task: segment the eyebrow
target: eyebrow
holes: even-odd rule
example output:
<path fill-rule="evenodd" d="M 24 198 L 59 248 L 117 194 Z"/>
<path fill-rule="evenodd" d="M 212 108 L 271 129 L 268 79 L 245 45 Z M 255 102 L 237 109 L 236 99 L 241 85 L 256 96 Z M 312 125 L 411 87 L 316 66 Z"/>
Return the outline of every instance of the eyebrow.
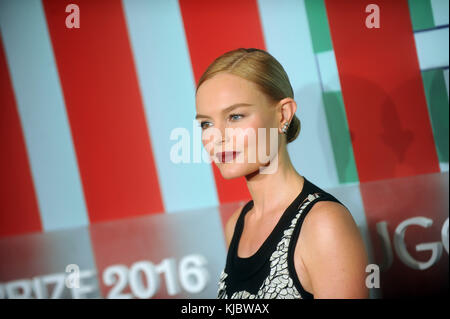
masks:
<path fill-rule="evenodd" d="M 245 103 L 238 103 L 231 105 L 222 110 L 223 115 L 224 114 L 238 107 L 246 106 L 250 106 L 253 104 Z M 202 118 L 210 118 L 209 116 L 200 114 L 197 114 L 195 118 L 195 119 Z"/>

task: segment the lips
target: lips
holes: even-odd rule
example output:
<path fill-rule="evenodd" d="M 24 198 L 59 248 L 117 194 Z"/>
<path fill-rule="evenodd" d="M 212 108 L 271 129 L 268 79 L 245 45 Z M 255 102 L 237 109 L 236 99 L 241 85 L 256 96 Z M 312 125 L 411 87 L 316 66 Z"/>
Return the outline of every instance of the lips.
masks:
<path fill-rule="evenodd" d="M 236 157 L 240 152 L 232 151 L 227 151 L 225 152 L 220 152 L 216 153 L 216 155 L 217 159 L 221 162 L 229 162 L 235 159 Z"/>

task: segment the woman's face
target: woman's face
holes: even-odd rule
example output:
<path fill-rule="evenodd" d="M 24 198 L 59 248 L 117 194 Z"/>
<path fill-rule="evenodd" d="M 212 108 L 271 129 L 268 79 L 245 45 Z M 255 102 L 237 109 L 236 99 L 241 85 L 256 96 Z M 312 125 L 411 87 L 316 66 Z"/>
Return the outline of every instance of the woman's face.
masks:
<path fill-rule="evenodd" d="M 196 104 L 197 118 L 202 130 L 202 142 L 211 159 L 216 163 L 223 177 L 227 179 L 249 175 L 268 163 L 268 156 L 277 152 L 280 141 L 279 126 L 280 116 L 274 103 L 264 94 L 260 91 L 256 84 L 237 76 L 226 73 L 220 73 L 202 83 L 196 94 Z M 270 128 L 273 128 L 271 139 L 270 137 Z M 259 150 L 265 156 L 259 156 Z M 272 153 L 269 152 L 272 145 Z"/>

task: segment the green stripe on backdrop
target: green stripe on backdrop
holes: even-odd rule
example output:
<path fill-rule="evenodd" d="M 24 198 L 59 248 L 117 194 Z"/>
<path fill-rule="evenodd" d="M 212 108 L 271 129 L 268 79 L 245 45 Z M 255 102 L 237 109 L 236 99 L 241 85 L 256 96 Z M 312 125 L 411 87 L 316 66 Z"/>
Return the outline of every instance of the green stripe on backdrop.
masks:
<path fill-rule="evenodd" d="M 340 184 L 359 182 L 349 130 L 347 120 L 343 99 L 341 91 L 323 91 L 322 94 L 328 127 L 339 181 Z M 314 53 L 317 54 L 328 51 L 333 51 L 333 48 L 324 0 L 304 0 L 311 35 Z M 321 78 L 322 86 L 324 86 L 324 78 Z M 328 70 L 321 70 L 323 73 Z"/>
<path fill-rule="evenodd" d="M 422 71 L 422 76 L 427 102 L 434 138 L 439 160 L 439 162 L 449 162 L 449 103 L 446 86 L 442 69 L 433 69 L 435 70 Z"/>
<path fill-rule="evenodd" d="M 313 45 L 313 49 L 315 54 L 325 51 L 329 51 L 333 49 L 331 39 L 326 11 L 325 5 L 323 0 L 305 0 L 305 6 L 307 14 Z"/>
<path fill-rule="evenodd" d="M 342 94 L 339 90 L 335 92 L 322 92 L 328 126 L 331 140 L 339 181 L 341 184 L 359 182 L 350 135 Z"/>
<path fill-rule="evenodd" d="M 427 29 L 435 27 L 431 5 L 430 0 L 408 0 L 409 8 L 413 29 L 413 31 Z"/>

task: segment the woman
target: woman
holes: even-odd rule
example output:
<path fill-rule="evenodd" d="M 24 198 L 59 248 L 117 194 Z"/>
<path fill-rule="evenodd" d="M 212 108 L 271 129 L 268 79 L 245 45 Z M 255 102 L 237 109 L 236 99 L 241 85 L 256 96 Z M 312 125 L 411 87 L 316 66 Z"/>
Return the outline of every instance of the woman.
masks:
<path fill-rule="evenodd" d="M 278 61 L 265 50 L 240 48 L 226 53 L 216 59 L 208 68 L 198 82 L 196 94 L 196 117 L 202 129 L 202 141 L 207 151 L 215 162 L 224 178 L 229 179 L 244 176 L 252 199 L 234 212 L 226 223 L 225 232 L 228 251 L 226 265 L 219 279 L 218 298 L 368 298 L 368 290 L 365 285 L 367 254 L 359 231 L 349 211 L 335 197 L 319 188 L 297 172 L 290 161 L 286 146 L 297 137 L 300 131 L 300 122 L 295 114 L 297 106 L 287 74 Z"/>

